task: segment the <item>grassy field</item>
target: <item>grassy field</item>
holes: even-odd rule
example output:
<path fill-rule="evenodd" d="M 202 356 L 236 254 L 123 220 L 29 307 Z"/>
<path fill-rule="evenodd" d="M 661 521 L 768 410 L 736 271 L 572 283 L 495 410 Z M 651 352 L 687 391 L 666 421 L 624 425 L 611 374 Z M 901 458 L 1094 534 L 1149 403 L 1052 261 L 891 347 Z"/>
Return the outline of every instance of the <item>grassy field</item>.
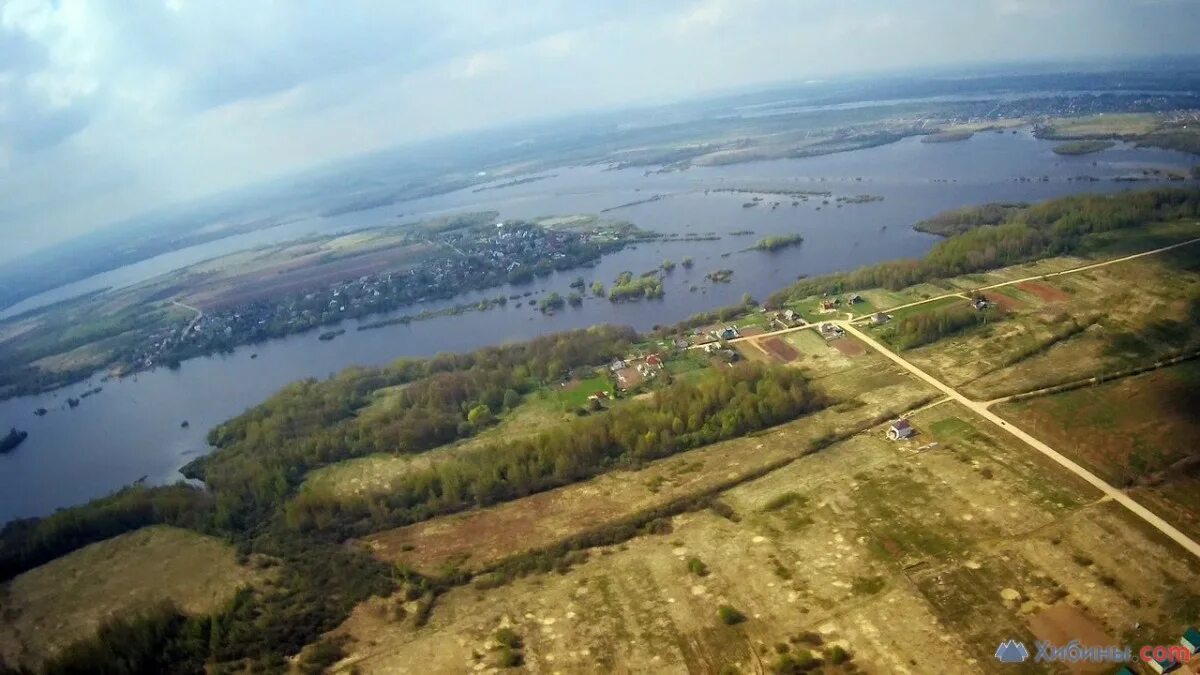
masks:
<path fill-rule="evenodd" d="M 1132 487 L 1144 502 L 1194 536 L 1200 536 L 1200 499 L 1194 496 L 1195 480 L 1193 467 L 1200 456 L 1194 441 L 1200 434 L 1200 361 L 1191 361 L 1152 372 L 1071 391 L 1003 404 L 996 411 L 1039 437 L 1113 484 Z"/>
<path fill-rule="evenodd" d="M 987 400 L 1144 364 L 1189 347 L 1197 338 L 1197 330 L 1185 328 L 1189 302 L 1200 287 L 1200 244 L 1157 255 L 1041 280 L 1027 281 L 983 292 L 1006 310 L 1004 319 L 906 352 L 904 356 L 923 369 L 974 398 Z M 1035 265 L 1001 270 L 978 279 L 951 281 L 965 289 L 1011 281 L 1079 266 L 1083 261 L 1073 259 L 1048 259 Z M 1193 223 L 1161 234 L 1177 241 L 1182 235 L 1200 235 L 1200 227 Z M 950 298 L 892 313 L 900 316 L 962 301 Z"/>
<path fill-rule="evenodd" d="M 1142 135 L 1157 129 L 1161 123 L 1159 116 L 1147 113 L 1132 113 L 1128 114 L 1109 114 L 1072 118 L 1062 118 L 1050 120 L 1044 127 L 1046 137 L 1064 139 L 1111 138 Z"/>
<path fill-rule="evenodd" d="M 1071 635 L 1088 635 L 1117 642 L 1175 638 L 1195 610 L 1183 610 L 1168 594 L 1195 596 L 1200 589 L 1188 560 L 1038 455 L 953 403 L 941 403 L 912 416 L 919 436 L 903 443 L 886 442 L 879 426 L 722 492 L 725 516 L 704 509 L 673 516 L 669 530 L 591 549 L 560 574 L 534 575 L 499 586 L 458 587 L 439 597 L 425 626 L 417 629 L 398 607 L 413 607 L 399 597 L 363 604 L 337 632 L 351 639 L 340 672 L 417 672 L 483 669 L 498 665 L 502 652 L 493 636 L 504 627 L 519 637 L 524 665 L 533 672 L 715 672 L 727 665 L 751 673 L 775 668 L 783 654 L 826 658 L 821 672 L 850 672 L 833 664 L 833 647 L 846 651 L 856 672 L 903 673 L 1051 672 L 1031 663 L 1023 667 L 997 664 L 992 655 L 999 641 L 1015 637 L 1028 641 L 1065 622 Z M 732 472 L 746 469 L 763 454 L 785 452 L 802 420 L 777 432 L 721 445 L 722 467 Z M 723 470 L 705 461 L 702 470 L 689 470 L 696 452 L 653 467 L 669 476 L 659 490 L 672 490 Z M 576 505 L 611 504 L 611 491 L 641 482 L 627 479 L 580 484 Z M 734 607 L 746 620 L 729 625 L 717 616 L 720 606 Z M 554 522 L 569 523 L 567 502 L 561 502 Z M 1127 551 L 1138 551 L 1138 566 L 1126 565 Z M 444 543 L 454 540 L 448 530 L 435 535 Z M 421 556 L 418 536 L 409 555 Z"/>
<path fill-rule="evenodd" d="M 186 612 L 200 614 L 214 611 L 232 596 L 238 587 L 254 581 L 257 575 L 236 563 L 233 549 L 218 540 L 175 528 L 155 525 L 91 545 L 21 575 L 0 587 L 0 662 L 34 665 L 71 643 L 92 634 L 105 617 L 170 599 Z"/>

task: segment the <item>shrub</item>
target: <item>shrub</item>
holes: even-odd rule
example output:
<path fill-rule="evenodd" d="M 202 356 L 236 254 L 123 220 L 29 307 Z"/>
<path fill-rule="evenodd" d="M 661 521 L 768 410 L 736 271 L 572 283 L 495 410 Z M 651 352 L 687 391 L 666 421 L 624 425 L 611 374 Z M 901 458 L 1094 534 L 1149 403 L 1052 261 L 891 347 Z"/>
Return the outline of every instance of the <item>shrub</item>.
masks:
<path fill-rule="evenodd" d="M 881 577 L 875 576 L 873 577 L 856 577 L 852 582 L 851 587 L 854 593 L 865 595 L 873 595 L 881 591 L 885 585 L 885 580 Z"/>
<path fill-rule="evenodd" d="M 714 513 L 732 522 L 739 522 L 740 518 L 730 505 L 720 500 L 713 500 L 709 505 L 709 509 Z"/>
<path fill-rule="evenodd" d="M 837 645 L 833 645 L 826 653 L 828 660 L 835 665 L 839 665 L 846 662 L 850 659 L 850 655 L 845 649 Z"/>
<path fill-rule="evenodd" d="M 518 649 L 522 648 L 523 642 L 520 636 L 510 628 L 505 627 L 497 630 L 493 635 L 497 643 L 503 647 L 507 647 L 511 649 Z"/>
<path fill-rule="evenodd" d="M 694 575 L 701 577 L 707 576 L 710 572 L 708 566 L 698 558 L 692 557 L 687 562 L 688 570 Z"/>
<path fill-rule="evenodd" d="M 762 508 L 763 512 L 772 511 L 776 511 L 794 504 L 803 504 L 806 500 L 804 496 L 794 491 L 789 491 L 778 495 L 767 501 Z"/>
<path fill-rule="evenodd" d="M 511 668 L 523 665 L 523 655 L 520 651 L 512 649 L 508 647 L 503 647 L 498 651 L 497 662 L 497 666 L 503 668 Z"/>
<path fill-rule="evenodd" d="M 776 660 L 772 667 L 773 672 L 783 675 L 790 675 L 804 673 L 815 669 L 820 666 L 820 661 L 814 657 L 811 653 L 806 650 L 798 650 L 797 652 L 780 654 Z"/>
<path fill-rule="evenodd" d="M 721 605 L 717 611 L 720 621 L 726 625 L 735 625 L 743 622 L 747 619 L 743 613 L 731 606 L 727 605 Z"/>

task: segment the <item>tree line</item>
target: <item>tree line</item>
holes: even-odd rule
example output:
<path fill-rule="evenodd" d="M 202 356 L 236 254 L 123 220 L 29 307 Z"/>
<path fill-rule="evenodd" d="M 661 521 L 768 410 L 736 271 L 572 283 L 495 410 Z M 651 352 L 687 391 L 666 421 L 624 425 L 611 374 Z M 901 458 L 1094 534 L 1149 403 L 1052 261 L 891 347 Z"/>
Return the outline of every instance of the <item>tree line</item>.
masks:
<path fill-rule="evenodd" d="M 771 295 L 766 306 L 774 307 L 815 295 L 878 287 L 896 290 L 926 281 L 988 270 L 1050 256 L 1067 254 L 1081 250 L 1088 234 L 1138 227 L 1158 222 L 1200 217 L 1200 188 L 1150 190 L 1104 195 L 1081 195 L 1059 198 L 1022 208 L 1002 204 L 976 210 L 962 209 L 929 222 L 938 222 L 937 229 L 954 234 L 935 245 L 924 258 L 885 262 L 853 271 L 800 281 Z"/>
<path fill-rule="evenodd" d="M 499 503 L 588 478 L 615 467 L 627 467 L 785 422 L 824 406 L 827 402 L 798 370 L 745 362 L 697 382 L 676 381 L 647 400 L 630 402 L 601 415 L 579 418 L 517 441 L 491 443 L 465 456 L 440 462 L 427 469 L 404 474 L 379 495 L 353 500 L 318 489 L 305 488 L 287 506 L 287 523 L 300 530 L 340 528 L 341 536 L 351 536 L 473 507 Z"/>

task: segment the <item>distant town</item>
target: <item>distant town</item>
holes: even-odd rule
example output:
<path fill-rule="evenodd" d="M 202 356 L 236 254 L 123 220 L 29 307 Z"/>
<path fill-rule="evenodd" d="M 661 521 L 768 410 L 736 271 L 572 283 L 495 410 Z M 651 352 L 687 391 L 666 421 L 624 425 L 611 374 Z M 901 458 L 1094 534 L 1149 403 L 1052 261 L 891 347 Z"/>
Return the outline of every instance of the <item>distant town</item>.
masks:
<path fill-rule="evenodd" d="M 126 372 L 162 366 L 175 367 L 186 358 L 230 350 L 237 346 L 306 331 L 347 319 L 358 318 L 507 283 L 522 284 L 555 271 L 587 265 L 631 242 L 651 236 L 628 225 L 602 226 L 585 231 L 555 230 L 530 223 L 513 221 L 423 236 L 440 251 L 403 270 L 364 276 L 325 287 L 278 298 L 252 301 L 212 311 L 198 312 L 197 318 L 183 325 L 175 323 L 150 333 L 142 344 L 122 359 Z M 338 332 L 323 334 L 322 339 L 332 339 Z"/>

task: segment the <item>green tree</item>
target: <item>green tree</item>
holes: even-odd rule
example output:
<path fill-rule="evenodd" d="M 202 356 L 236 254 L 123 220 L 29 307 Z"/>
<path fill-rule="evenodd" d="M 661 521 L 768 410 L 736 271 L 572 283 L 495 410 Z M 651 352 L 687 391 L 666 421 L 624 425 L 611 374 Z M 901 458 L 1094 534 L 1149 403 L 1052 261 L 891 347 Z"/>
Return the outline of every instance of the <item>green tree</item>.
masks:
<path fill-rule="evenodd" d="M 486 405 L 481 404 L 471 409 L 468 414 L 467 421 L 476 428 L 481 428 L 491 424 L 494 419 L 490 408 Z"/>

